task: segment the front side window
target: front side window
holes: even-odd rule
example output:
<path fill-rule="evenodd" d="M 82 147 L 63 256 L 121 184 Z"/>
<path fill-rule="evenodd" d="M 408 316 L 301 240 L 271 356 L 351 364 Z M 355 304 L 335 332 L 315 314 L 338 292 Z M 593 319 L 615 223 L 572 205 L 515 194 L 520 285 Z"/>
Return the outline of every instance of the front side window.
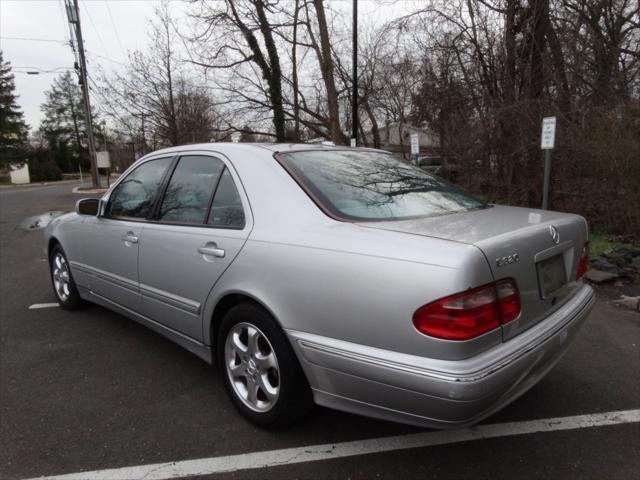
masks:
<path fill-rule="evenodd" d="M 110 196 L 106 211 L 107 217 L 119 217 L 143 219 L 149 215 L 162 180 L 171 162 L 171 158 L 162 158 L 145 162 L 130 173 L 119 183 Z"/>
<path fill-rule="evenodd" d="M 245 222 L 245 218 L 241 200 L 233 179 L 228 169 L 225 169 L 223 173 L 216 191 L 207 223 L 210 225 L 232 227 L 240 228 L 244 226 Z"/>
<path fill-rule="evenodd" d="M 170 222 L 190 224 L 204 224 L 211 198 L 218 181 L 220 174 L 224 168 L 224 163 L 219 159 L 208 156 L 186 156 L 180 158 L 166 189 L 161 205 L 158 220 L 162 222 Z"/>
<path fill-rule="evenodd" d="M 406 163 L 386 153 L 379 152 L 348 150 L 314 150 L 279 154 L 276 158 L 327 213 L 338 219 L 359 220 L 390 220 L 450 213 L 485 207 L 483 203 L 457 189 L 442 179 L 432 175 L 417 167 Z"/>

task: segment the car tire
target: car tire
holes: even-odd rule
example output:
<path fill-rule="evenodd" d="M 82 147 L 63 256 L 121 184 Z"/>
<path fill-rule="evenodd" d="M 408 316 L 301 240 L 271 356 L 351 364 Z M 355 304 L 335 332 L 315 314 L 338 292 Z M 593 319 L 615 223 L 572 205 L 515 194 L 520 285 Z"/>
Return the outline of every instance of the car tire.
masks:
<path fill-rule="evenodd" d="M 53 289 L 56 299 L 61 307 L 68 310 L 76 310 L 85 307 L 86 303 L 80 296 L 73 278 L 67 258 L 60 244 L 55 244 L 51 250 L 49 258 L 50 274 Z"/>
<path fill-rule="evenodd" d="M 233 403 L 243 416 L 253 423 L 264 428 L 281 428 L 292 424 L 308 412 L 313 405 L 311 391 L 293 350 L 281 328 L 265 310 L 253 303 L 242 303 L 233 307 L 227 312 L 222 320 L 217 338 L 217 354 L 218 364 L 226 390 Z"/>

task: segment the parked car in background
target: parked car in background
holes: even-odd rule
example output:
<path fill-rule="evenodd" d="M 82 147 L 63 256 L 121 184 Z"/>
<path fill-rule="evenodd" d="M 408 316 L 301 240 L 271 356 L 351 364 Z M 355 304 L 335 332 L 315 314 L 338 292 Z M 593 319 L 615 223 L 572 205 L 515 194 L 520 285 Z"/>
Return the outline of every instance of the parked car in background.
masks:
<path fill-rule="evenodd" d="M 56 218 L 45 229 L 54 292 L 61 306 L 73 310 L 90 301 L 122 313 L 175 341 L 209 363 L 217 362 L 225 388 L 239 412 L 256 424 L 269 427 L 285 425 L 298 419 L 315 403 L 340 410 L 422 426 L 445 428 L 472 424 L 497 411 L 536 384 L 559 360 L 595 302 L 592 289 L 582 281 L 587 259 L 588 228 L 584 219 L 578 215 L 486 204 L 417 167 L 376 149 L 284 144 L 204 144 L 164 149 L 145 156 L 128 169 L 101 199 L 80 199 L 76 212 Z"/>
<path fill-rule="evenodd" d="M 416 161 L 416 165 L 428 172 L 433 174 L 437 174 L 443 165 L 442 158 L 438 155 L 423 155 L 417 157 Z"/>

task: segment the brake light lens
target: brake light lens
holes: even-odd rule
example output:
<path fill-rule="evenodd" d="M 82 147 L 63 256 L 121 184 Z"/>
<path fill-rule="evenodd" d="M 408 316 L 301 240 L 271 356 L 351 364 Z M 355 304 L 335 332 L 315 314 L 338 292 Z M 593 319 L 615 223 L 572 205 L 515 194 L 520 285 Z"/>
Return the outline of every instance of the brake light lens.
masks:
<path fill-rule="evenodd" d="M 576 276 L 576 280 L 581 279 L 585 274 L 588 268 L 589 258 L 589 242 L 586 242 L 583 248 L 582 255 L 577 268 Z"/>
<path fill-rule="evenodd" d="M 413 324 L 419 332 L 432 337 L 450 340 L 470 340 L 514 320 L 520 315 L 521 307 L 519 293 L 515 281 L 511 279 L 505 279 L 441 299 L 419 308 L 413 315 Z"/>

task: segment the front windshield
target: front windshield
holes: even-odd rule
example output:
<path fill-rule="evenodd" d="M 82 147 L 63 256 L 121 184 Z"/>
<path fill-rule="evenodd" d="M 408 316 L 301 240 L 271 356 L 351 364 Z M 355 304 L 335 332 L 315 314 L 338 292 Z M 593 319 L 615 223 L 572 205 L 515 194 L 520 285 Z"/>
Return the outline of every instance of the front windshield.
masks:
<path fill-rule="evenodd" d="M 442 179 L 432 175 L 415 166 L 404 162 L 385 152 L 346 150 L 323 150 L 303 151 L 279 154 L 277 158 L 302 185 L 325 211 L 338 218 L 353 220 L 391 220 L 423 216 L 430 216 L 463 211 L 485 207 L 483 203 L 457 189 Z"/>

